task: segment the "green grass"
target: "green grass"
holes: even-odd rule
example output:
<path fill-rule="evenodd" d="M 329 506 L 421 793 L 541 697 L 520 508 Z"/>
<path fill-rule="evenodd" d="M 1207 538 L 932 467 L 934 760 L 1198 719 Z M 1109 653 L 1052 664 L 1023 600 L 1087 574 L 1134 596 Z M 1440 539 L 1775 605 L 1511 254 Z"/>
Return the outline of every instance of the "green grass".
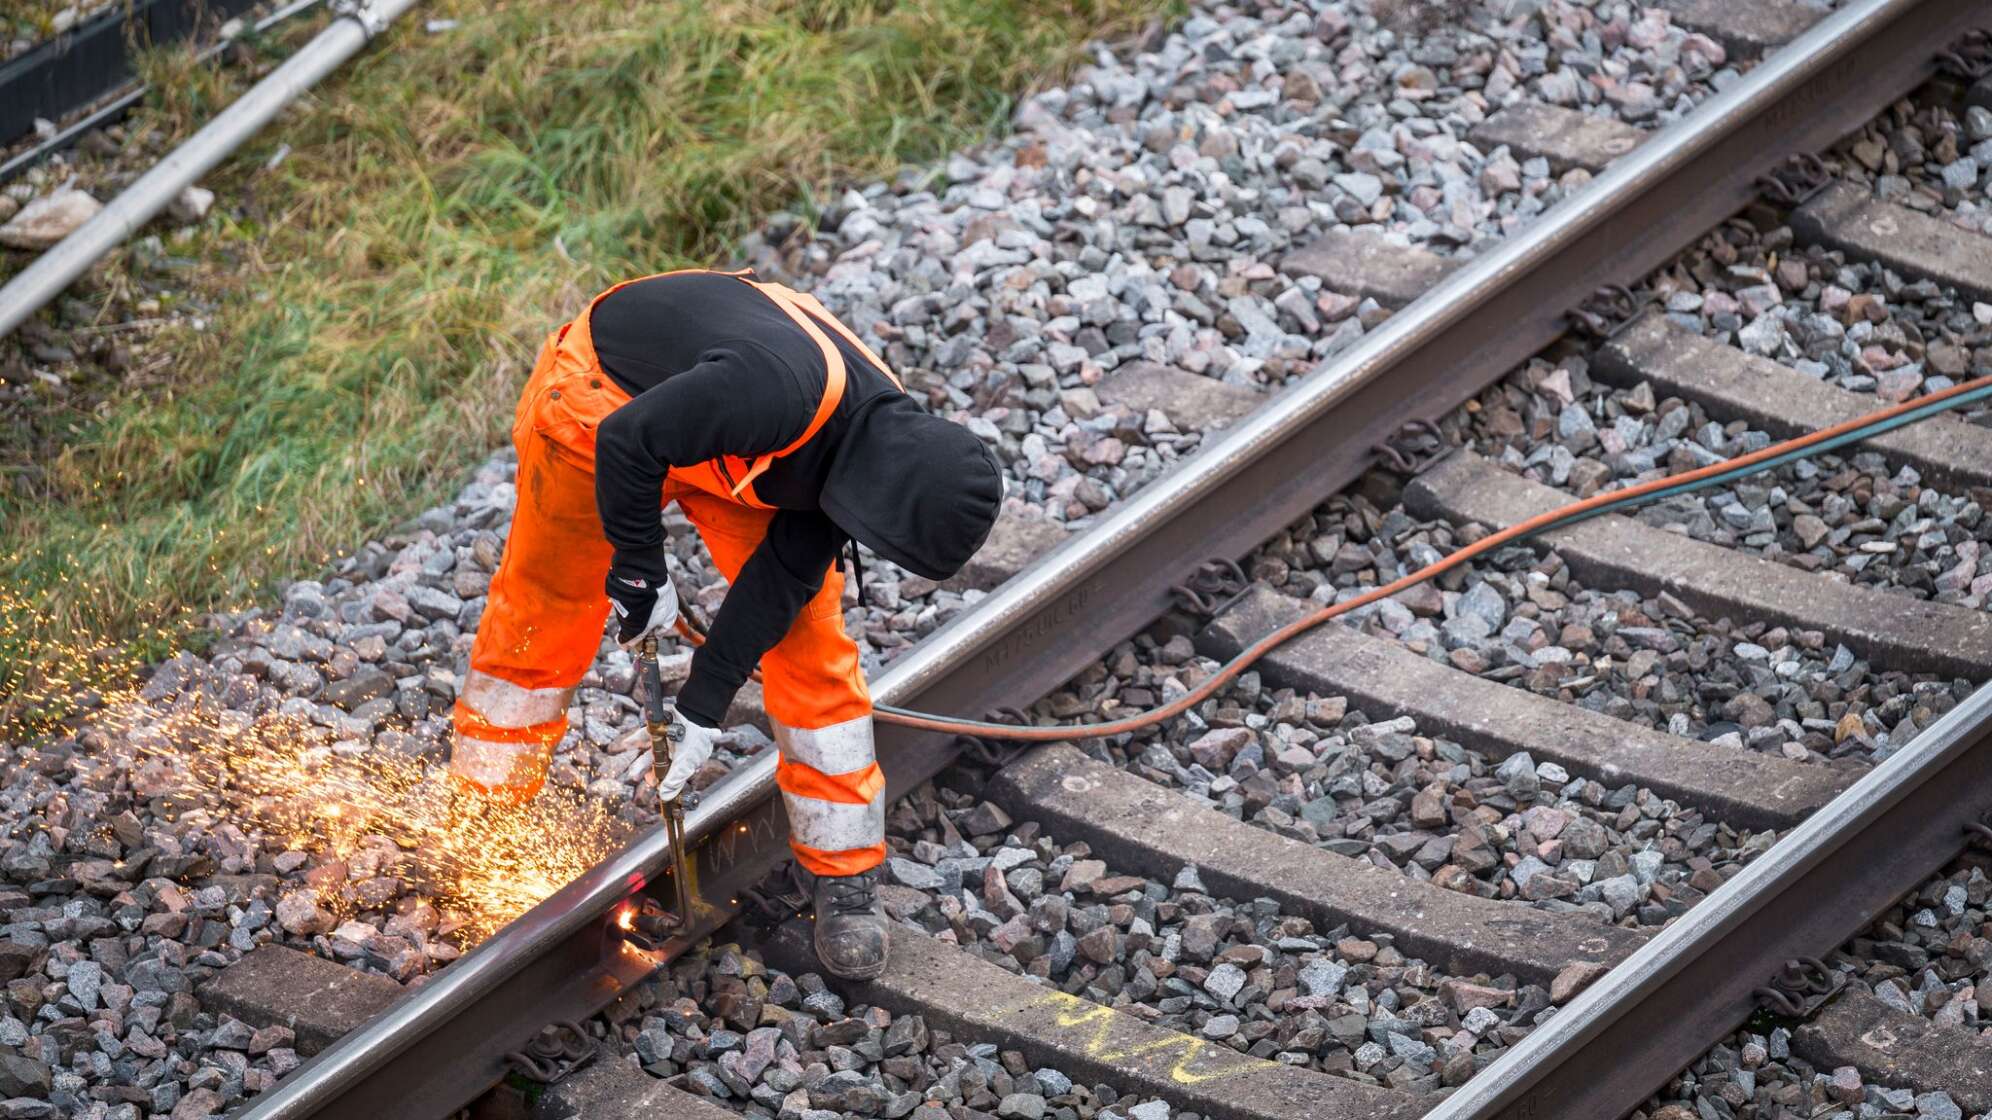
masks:
<path fill-rule="evenodd" d="M 933 158 L 1002 127 L 1016 93 L 1070 64 L 1088 39 L 1125 33 L 1159 13 L 1135 0 L 826 0 L 532 4 L 445 0 L 427 5 L 240 154 L 210 185 L 252 218 L 216 217 L 183 254 L 228 255 L 231 264 L 205 274 L 222 299 L 208 330 L 171 339 L 178 355 L 165 382 L 114 399 L 68 437 L 34 498 L 0 494 L 0 585 L 16 599 L 0 628 L 0 659 L 18 663 L 29 645 L 177 633 L 192 612 L 247 600 L 282 578 L 302 575 L 442 496 L 507 433 L 514 399 L 541 336 L 595 291 L 624 276 L 717 260 L 766 214 L 847 182 Z M 181 68 L 154 112 L 184 132 L 234 90 Z M 421 18 L 457 18 L 459 29 L 432 37 L 414 25 Z M 281 142 L 292 151 L 274 172 L 261 166 Z"/>

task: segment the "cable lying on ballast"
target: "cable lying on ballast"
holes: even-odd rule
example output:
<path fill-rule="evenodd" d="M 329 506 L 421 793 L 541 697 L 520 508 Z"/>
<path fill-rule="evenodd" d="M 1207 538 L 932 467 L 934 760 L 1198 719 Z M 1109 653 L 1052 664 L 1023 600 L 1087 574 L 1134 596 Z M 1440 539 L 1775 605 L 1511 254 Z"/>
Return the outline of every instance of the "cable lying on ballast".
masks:
<path fill-rule="evenodd" d="M 1493 549 L 1607 513 L 1715 486 L 1882 434 L 1977 401 L 1992 399 L 1992 377 L 1983 377 L 1815 432 L 1774 444 L 1741 457 L 1576 501 L 1493 533 L 1425 567 L 1345 601 L 1326 606 L 1269 633 L 1241 651 L 1204 682 L 1172 702 L 1141 713 L 1101 723 L 1027 726 L 942 716 L 886 705 L 874 706 L 876 720 L 922 730 L 1006 741 L 1043 742 L 1106 737 L 1143 730 L 1180 715 L 1217 693 L 1258 660 L 1289 640 L 1326 622 L 1431 579 Z"/>

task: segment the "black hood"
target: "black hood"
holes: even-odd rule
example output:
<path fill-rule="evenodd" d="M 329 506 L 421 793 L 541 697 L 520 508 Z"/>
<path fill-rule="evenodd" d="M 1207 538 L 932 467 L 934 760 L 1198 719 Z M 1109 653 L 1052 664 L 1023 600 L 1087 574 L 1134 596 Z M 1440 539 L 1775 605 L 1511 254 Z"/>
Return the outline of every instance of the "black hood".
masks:
<path fill-rule="evenodd" d="M 1001 469 L 993 453 L 966 428 L 927 413 L 909 396 L 889 393 L 855 416 L 831 465 L 820 494 L 821 509 L 849 536 L 902 568 L 928 579 L 945 580 L 960 570 L 985 541 L 1000 509 L 1003 490 Z"/>

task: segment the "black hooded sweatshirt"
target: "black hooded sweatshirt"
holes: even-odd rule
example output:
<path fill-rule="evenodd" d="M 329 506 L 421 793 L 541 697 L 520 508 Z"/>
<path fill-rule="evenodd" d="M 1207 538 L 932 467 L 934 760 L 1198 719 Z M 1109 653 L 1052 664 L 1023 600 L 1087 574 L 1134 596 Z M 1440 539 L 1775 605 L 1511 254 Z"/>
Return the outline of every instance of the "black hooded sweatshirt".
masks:
<path fill-rule="evenodd" d="M 846 366 L 846 388 L 832 416 L 811 441 L 775 462 L 752 485 L 757 498 L 776 509 L 762 543 L 744 564 L 677 696 L 677 710 L 704 726 L 718 727 L 737 690 L 819 589 L 845 541 L 852 538 L 915 573 L 940 580 L 954 573 L 981 545 L 1001 503 L 1001 474 L 993 454 L 967 430 L 926 413 L 859 350 L 826 327 Z M 826 376 L 822 351 L 771 299 L 735 278 L 711 272 L 650 278 L 625 286 L 596 304 L 589 326 L 602 369 L 633 397 L 599 426 L 596 454 L 596 502 L 618 573 L 658 581 L 666 576 L 660 493 L 669 470 L 729 455 L 749 458 L 782 450 L 806 430 L 821 402 Z"/>

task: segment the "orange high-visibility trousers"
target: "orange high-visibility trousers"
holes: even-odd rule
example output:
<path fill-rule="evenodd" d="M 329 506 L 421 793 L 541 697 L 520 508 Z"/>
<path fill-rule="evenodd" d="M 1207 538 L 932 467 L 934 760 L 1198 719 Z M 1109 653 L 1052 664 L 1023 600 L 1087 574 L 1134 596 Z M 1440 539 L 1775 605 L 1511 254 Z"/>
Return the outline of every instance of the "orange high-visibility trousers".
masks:
<path fill-rule="evenodd" d="M 554 748 L 565 733 L 571 693 L 599 650 L 609 609 L 603 585 L 613 555 L 595 507 L 592 435 L 601 417 L 628 398 L 601 373 L 588 338 L 586 314 L 548 340 L 522 398 L 513 440 L 519 456 L 516 513 L 472 649 L 470 666 L 455 708 L 451 774 L 456 783 L 500 800 L 525 801 L 540 791 Z M 842 573 L 832 565 L 823 586 L 761 663 L 764 704 L 781 753 L 776 776 L 791 822 L 791 847 L 804 867 L 817 875 L 849 875 L 876 867 L 883 859 L 884 778 L 874 758 L 870 700 L 856 647 L 842 626 Z M 664 490 L 663 502 L 677 501 L 730 583 L 760 544 L 775 511 L 760 504 L 751 489 L 706 489 L 695 483 L 715 473 L 673 470 Z M 565 402 L 549 413 L 547 400 Z"/>

